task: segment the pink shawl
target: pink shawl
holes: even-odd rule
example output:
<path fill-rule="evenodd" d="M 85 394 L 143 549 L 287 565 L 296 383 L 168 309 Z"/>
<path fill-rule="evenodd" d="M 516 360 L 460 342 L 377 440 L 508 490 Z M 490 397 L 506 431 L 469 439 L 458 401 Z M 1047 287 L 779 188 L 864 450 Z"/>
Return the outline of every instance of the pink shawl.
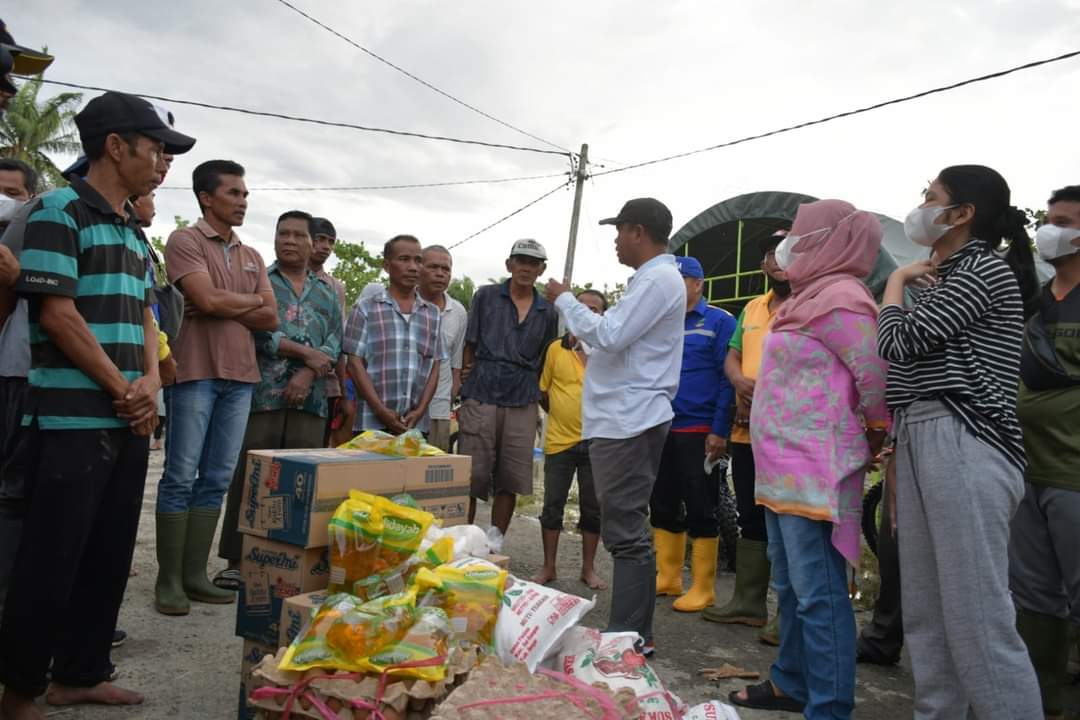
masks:
<path fill-rule="evenodd" d="M 801 235 L 829 227 L 828 233 L 818 233 L 797 241 L 792 249 L 794 260 L 785 271 L 793 293 L 778 311 L 772 326 L 772 331 L 797 330 L 835 309 L 845 309 L 876 316 L 878 307 L 862 279 L 869 275 L 879 253 L 882 236 L 880 221 L 873 213 L 857 210 L 852 204 L 839 200 L 823 200 L 800 205 L 790 234 Z"/>

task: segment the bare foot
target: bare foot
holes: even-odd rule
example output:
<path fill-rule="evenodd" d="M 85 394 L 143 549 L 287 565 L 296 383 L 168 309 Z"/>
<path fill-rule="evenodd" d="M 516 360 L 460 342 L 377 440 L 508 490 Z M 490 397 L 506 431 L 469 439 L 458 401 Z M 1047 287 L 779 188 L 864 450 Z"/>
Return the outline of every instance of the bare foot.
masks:
<path fill-rule="evenodd" d="M 596 590 L 603 590 L 607 588 L 607 583 L 598 575 L 592 570 L 583 570 L 579 579 L 591 589 Z"/>
<path fill-rule="evenodd" d="M 7 688 L 0 703 L 0 716 L 6 720 L 45 720 L 46 716 L 38 706 L 34 703 L 34 699 Z"/>
<path fill-rule="evenodd" d="M 531 582 L 541 585 L 545 585 L 557 579 L 556 569 L 543 566 L 538 573 L 531 578 Z"/>
<path fill-rule="evenodd" d="M 141 694 L 118 687 L 109 682 L 103 682 L 88 688 L 64 686 L 53 682 L 46 695 L 46 702 L 50 705 L 58 706 L 82 704 L 127 705 L 135 705 L 143 703 L 144 698 Z"/>

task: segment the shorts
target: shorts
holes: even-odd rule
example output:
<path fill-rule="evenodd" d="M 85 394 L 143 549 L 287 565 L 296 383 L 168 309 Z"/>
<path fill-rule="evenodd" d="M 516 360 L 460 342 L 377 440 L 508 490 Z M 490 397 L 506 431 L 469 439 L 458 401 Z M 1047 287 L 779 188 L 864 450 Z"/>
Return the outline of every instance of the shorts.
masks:
<path fill-rule="evenodd" d="M 460 431 L 459 439 L 460 454 L 472 456 L 471 497 L 487 500 L 492 492 L 525 495 L 532 495 L 533 456 L 537 430 L 538 406 L 534 403 L 521 407 L 505 407 L 482 403 L 472 399 L 466 399 L 458 412 Z"/>
<path fill-rule="evenodd" d="M 450 452 L 450 439 L 451 419 L 440 419 L 432 418 L 429 422 L 429 430 L 427 439 L 429 444 L 445 452 Z"/>

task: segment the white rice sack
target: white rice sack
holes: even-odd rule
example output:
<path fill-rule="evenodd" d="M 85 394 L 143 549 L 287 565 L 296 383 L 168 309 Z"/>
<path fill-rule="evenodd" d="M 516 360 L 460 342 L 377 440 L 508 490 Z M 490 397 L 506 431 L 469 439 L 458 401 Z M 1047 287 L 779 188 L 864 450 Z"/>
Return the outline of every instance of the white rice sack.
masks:
<path fill-rule="evenodd" d="M 508 583 L 495 628 L 495 649 L 499 657 L 507 664 L 517 661 L 524 662 L 530 672 L 534 672 L 547 655 L 556 650 L 564 634 L 574 626 L 595 604 L 595 599 L 586 599 L 513 577 L 513 584 Z"/>
<path fill-rule="evenodd" d="M 593 628 L 575 627 L 566 633 L 558 653 L 559 660 L 556 669 L 589 684 L 602 681 L 614 690 L 626 688 L 634 691 L 642 711 L 641 720 L 673 720 L 683 717 L 687 707 L 683 701 L 667 689 L 635 646 L 640 636 L 634 632 L 602 633 Z"/>
<path fill-rule="evenodd" d="M 693 707 L 687 713 L 684 717 L 684 720 L 739 720 L 739 716 L 736 710 L 733 706 L 713 700 Z"/>

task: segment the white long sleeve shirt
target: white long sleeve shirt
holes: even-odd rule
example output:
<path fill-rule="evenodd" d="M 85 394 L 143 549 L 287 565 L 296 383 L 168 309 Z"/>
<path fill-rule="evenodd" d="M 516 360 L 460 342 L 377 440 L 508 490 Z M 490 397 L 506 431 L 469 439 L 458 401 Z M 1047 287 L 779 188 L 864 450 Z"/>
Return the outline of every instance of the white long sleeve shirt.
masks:
<path fill-rule="evenodd" d="M 559 296 L 555 303 L 570 332 L 593 348 L 587 364 L 583 395 L 583 438 L 627 439 L 672 419 L 673 413 L 671 405 L 679 385 L 686 309 L 686 288 L 672 255 L 664 254 L 645 262 L 630 279 L 625 295 L 604 315 L 597 315 L 567 292 Z"/>

